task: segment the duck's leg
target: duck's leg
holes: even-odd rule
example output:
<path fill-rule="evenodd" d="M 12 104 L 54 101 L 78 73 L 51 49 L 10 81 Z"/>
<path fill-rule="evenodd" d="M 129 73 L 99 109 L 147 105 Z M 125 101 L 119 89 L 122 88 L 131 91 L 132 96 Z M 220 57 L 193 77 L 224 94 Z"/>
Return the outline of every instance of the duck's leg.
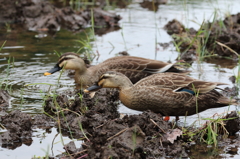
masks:
<path fill-rule="evenodd" d="M 164 121 L 169 121 L 170 120 L 170 116 L 165 116 L 164 119 Z M 176 123 L 179 119 L 179 116 L 175 116 Z"/>
<path fill-rule="evenodd" d="M 175 116 L 176 123 L 179 119 L 179 116 Z"/>
<path fill-rule="evenodd" d="M 170 116 L 165 116 L 164 119 L 164 121 L 169 121 L 170 120 Z"/>

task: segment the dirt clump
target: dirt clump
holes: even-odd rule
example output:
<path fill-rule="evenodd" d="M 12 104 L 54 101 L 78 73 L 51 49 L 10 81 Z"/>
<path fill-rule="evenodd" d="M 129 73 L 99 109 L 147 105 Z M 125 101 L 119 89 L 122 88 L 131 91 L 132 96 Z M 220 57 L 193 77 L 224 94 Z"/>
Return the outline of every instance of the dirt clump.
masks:
<path fill-rule="evenodd" d="M 137 115 L 126 115 L 121 119 L 117 109 L 119 104 L 118 95 L 118 90 L 102 89 L 95 94 L 94 98 L 90 98 L 87 94 L 83 94 L 79 91 L 64 93 L 55 97 L 50 97 L 46 100 L 45 107 L 45 112 L 48 116 L 43 114 L 32 116 L 18 110 L 1 117 L 1 124 L 8 130 L 0 135 L 0 141 L 3 147 L 11 148 L 15 148 L 23 144 L 31 145 L 32 141 L 31 136 L 34 128 L 38 127 L 47 130 L 53 126 L 57 128 L 61 128 L 61 133 L 72 138 L 82 138 L 84 142 L 80 145 L 76 145 L 72 141 L 64 146 L 66 153 L 59 154 L 55 157 L 73 158 L 77 158 L 81 157 L 94 159 L 103 158 L 127 158 L 131 159 L 136 158 L 167 158 L 188 157 L 192 154 L 190 152 L 192 145 L 188 145 L 190 137 L 184 133 L 182 128 L 174 126 L 171 122 L 164 121 L 161 114 L 157 114 L 150 111 L 145 111 L 141 114 Z M 239 116 L 234 112 L 223 119 L 231 119 L 225 121 L 226 128 L 232 136 L 239 131 Z M 190 139 L 198 141 L 197 137 Z M 197 128 L 192 128 L 195 133 Z M 229 152 L 234 148 L 229 148 Z M 236 139 L 235 143 L 239 142 Z"/>
<path fill-rule="evenodd" d="M 97 92 L 92 100 L 87 94 L 84 94 L 80 91 L 70 93 L 64 93 L 55 98 L 55 99 L 51 97 L 46 100 L 45 111 L 54 117 L 59 113 L 60 116 L 59 121 L 64 135 L 75 138 L 83 138 L 84 142 L 80 145 L 76 145 L 72 142 L 64 146 L 64 148 L 69 155 L 63 153 L 56 156 L 60 158 L 62 157 L 69 158 L 73 157 L 77 158 L 81 157 L 95 159 L 104 158 L 148 158 L 185 157 L 189 157 L 189 154 L 187 150 L 191 149 L 192 144 L 188 144 L 190 140 L 198 141 L 197 135 L 194 137 L 183 134 L 182 128 L 180 127 L 173 126 L 173 123 L 164 121 L 161 114 L 157 114 L 150 111 L 145 111 L 141 114 L 137 115 L 126 115 L 121 119 L 117 110 L 119 102 L 118 91 L 107 89 L 102 89 Z M 227 120 L 226 125 L 234 135 L 240 128 L 235 125 L 239 124 L 239 120 L 232 122 L 231 120 Z M 192 132 L 197 134 L 199 129 L 192 128 Z M 231 130 L 233 126 L 237 128 L 233 130 Z M 56 105 L 59 107 L 56 110 Z"/>
<path fill-rule="evenodd" d="M 183 24 L 177 20 L 173 20 L 169 22 L 165 26 L 166 31 L 167 29 L 168 34 L 172 35 L 173 39 L 174 39 L 175 43 L 180 44 L 179 48 L 181 52 L 181 59 L 185 60 L 190 62 L 196 60 L 196 58 L 205 55 L 225 57 L 229 57 L 233 59 L 233 61 L 237 61 L 238 57 L 238 53 L 240 52 L 240 47 L 239 43 L 240 39 L 240 26 L 239 22 L 240 16 L 240 12 L 239 14 L 228 16 L 222 21 L 219 21 L 204 23 L 198 31 L 192 28 L 185 28 Z M 206 46 L 206 50 L 202 50 L 202 46 Z M 221 22 L 225 26 L 220 26 Z M 204 55 L 202 55 L 203 53 L 204 51 Z"/>
<path fill-rule="evenodd" d="M 91 98 L 88 94 L 84 94 L 80 91 L 72 92 L 68 92 L 71 94 L 64 93 L 56 97 L 56 99 L 50 97 L 46 100 L 44 109 L 46 113 L 55 116 L 58 112 L 61 116 L 60 121 L 62 130 L 69 131 L 70 127 L 72 132 L 76 132 L 72 135 L 75 137 L 84 137 L 81 127 L 85 130 L 83 131 L 91 132 L 93 128 L 98 126 L 102 124 L 108 120 L 112 120 L 120 116 L 117 110 L 119 102 L 118 101 L 118 91 L 106 89 L 101 89 L 103 90 L 98 91 L 94 97 L 95 98 Z"/>
<path fill-rule="evenodd" d="M 88 131 L 86 133 L 88 137 L 82 145 L 82 146 L 78 151 L 83 153 L 78 153 L 72 150 L 73 154 L 71 155 L 75 158 L 80 157 L 85 155 L 86 158 L 144 158 L 155 157 L 178 156 L 186 156 L 186 152 L 185 152 L 181 142 L 177 140 L 179 136 L 173 135 L 172 143 L 169 138 L 169 134 L 172 132 L 171 125 L 167 122 L 163 120 L 161 115 L 154 113 L 150 111 L 146 111 L 139 115 L 132 115 L 126 116 L 122 119 L 118 118 L 111 120 L 106 120 L 94 126 L 91 124 L 92 120 L 88 121 L 88 125 L 84 124 L 83 123 L 83 127 Z M 93 117 L 88 116 L 83 118 L 90 119 Z M 65 156 L 62 154 L 57 156 L 59 157 Z M 92 126 L 88 127 L 89 123 Z"/>
<path fill-rule="evenodd" d="M 161 4 L 166 4 L 168 0 L 144 0 L 140 3 L 139 3 L 142 8 L 146 8 L 147 9 L 155 12 L 158 11 L 160 3 Z"/>
<path fill-rule="evenodd" d="M 9 106 L 9 102 L 11 97 L 8 92 L 8 91 L 0 89 L 0 107 L 5 107 Z"/>
<path fill-rule="evenodd" d="M 70 101 L 65 92 L 54 99 L 50 97 L 50 98 L 46 100 L 45 111 L 53 116 L 58 113 L 64 115 L 59 120 L 62 129 L 69 137 L 73 136 L 75 138 L 84 138 L 84 142 L 79 149 L 73 146 L 71 142 L 70 145 L 65 145 L 66 151 L 71 153 L 72 157 L 76 158 L 84 156 L 87 158 L 107 158 L 111 157 L 116 158 L 139 158 L 173 156 L 181 156 L 186 155 L 184 149 L 181 145 L 181 141 L 178 140 L 180 136 L 179 132 L 171 129 L 171 124 L 163 120 L 163 117 L 159 114 L 154 113 L 150 111 L 146 111 L 139 115 L 126 115 L 121 119 L 117 110 L 119 102 L 118 101 L 118 91 L 106 89 L 102 89 L 97 92 L 94 98 L 92 99 L 86 94 L 82 95 L 79 99 L 79 95 L 75 96 L 74 100 Z M 53 108 L 55 104 L 59 106 L 59 110 Z M 69 157 L 61 154 L 56 157 Z M 76 93 L 81 95 L 81 92 Z M 76 94 L 75 91 L 72 95 Z"/>
<path fill-rule="evenodd" d="M 32 141 L 31 136 L 32 138 L 32 131 L 31 127 L 32 125 L 31 120 L 31 116 L 18 110 L 16 110 L 7 115 L 1 117 L 1 124 L 8 130 L 0 135 L 0 143 L 2 143 L 2 146 L 5 147 L 12 149 L 14 149 L 17 147 L 22 145 L 22 143 L 26 142 L 28 143 Z"/>
<path fill-rule="evenodd" d="M 34 1 L 36 0 L 23 0 L 16 3 L 13 1 L 6 1 L 0 0 L 0 20 L 3 22 L 10 22 L 8 21 L 20 23 L 24 25 L 26 29 L 33 31 L 41 32 L 54 32 L 59 31 L 61 27 L 65 28 L 72 31 L 78 31 L 85 28 L 90 24 L 92 12 L 91 9 L 87 9 L 79 11 L 75 11 L 70 7 L 66 6 L 61 8 L 54 7 L 50 2 L 42 0 Z M 93 11 L 94 21 L 94 25 L 98 27 L 113 27 L 118 26 L 118 22 L 121 18 L 120 16 L 113 13 L 110 13 L 99 8 L 94 8 Z"/>
<path fill-rule="evenodd" d="M 7 148 L 11 149 L 15 149 L 23 144 L 30 146 L 32 143 L 32 136 L 33 128 L 37 128 L 35 127 L 41 128 L 45 127 L 44 128 L 48 127 L 49 128 L 53 126 L 55 124 L 48 124 L 54 122 L 51 118 L 46 116 L 47 115 L 36 115 L 34 119 L 33 119 L 31 115 L 24 113 L 19 110 L 15 110 L 9 113 L 8 113 L 3 116 L 1 116 L 0 121 L 1 125 L 6 131 L 0 134 L 0 143 L 3 145 L 1 146 Z"/>
<path fill-rule="evenodd" d="M 226 130 L 228 131 L 229 135 L 233 136 L 234 135 L 240 130 L 240 118 L 236 111 L 232 111 L 231 113 L 226 115 L 223 119 L 229 119 L 224 121 Z"/>

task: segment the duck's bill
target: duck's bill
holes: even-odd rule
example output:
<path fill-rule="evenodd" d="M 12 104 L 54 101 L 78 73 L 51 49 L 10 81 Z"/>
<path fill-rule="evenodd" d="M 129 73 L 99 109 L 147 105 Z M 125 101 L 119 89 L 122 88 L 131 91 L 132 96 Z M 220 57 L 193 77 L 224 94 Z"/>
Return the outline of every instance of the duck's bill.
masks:
<path fill-rule="evenodd" d="M 84 90 L 85 93 L 88 93 L 95 92 L 100 89 L 103 88 L 97 84 L 95 84 L 91 86 Z"/>
<path fill-rule="evenodd" d="M 63 67 L 59 67 L 57 63 L 54 67 L 55 68 L 53 68 L 50 70 L 44 73 L 45 76 L 50 75 L 56 72 L 61 70 L 62 68 Z"/>

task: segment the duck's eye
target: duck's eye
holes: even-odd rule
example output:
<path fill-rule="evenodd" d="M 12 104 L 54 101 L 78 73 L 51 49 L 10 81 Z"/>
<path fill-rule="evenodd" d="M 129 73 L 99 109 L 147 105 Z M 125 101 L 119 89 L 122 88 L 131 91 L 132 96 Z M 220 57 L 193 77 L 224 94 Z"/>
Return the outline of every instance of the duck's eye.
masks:
<path fill-rule="evenodd" d="M 72 57 L 65 57 L 61 59 L 60 59 L 58 63 L 59 64 L 60 64 L 64 61 L 67 61 L 73 59 Z"/>
<path fill-rule="evenodd" d="M 101 76 L 100 80 L 108 78 L 109 77 L 104 75 L 102 76 Z"/>

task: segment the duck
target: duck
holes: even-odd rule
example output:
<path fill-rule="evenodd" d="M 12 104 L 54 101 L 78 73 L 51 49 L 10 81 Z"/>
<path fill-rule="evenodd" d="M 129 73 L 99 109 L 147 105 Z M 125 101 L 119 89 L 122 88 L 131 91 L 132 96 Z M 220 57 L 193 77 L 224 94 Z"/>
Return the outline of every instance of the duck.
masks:
<path fill-rule="evenodd" d="M 57 63 L 53 68 L 43 74 L 46 76 L 50 75 L 60 70 L 65 69 L 75 70 L 74 78 L 76 83 L 82 87 L 80 88 L 85 88 L 93 84 L 98 81 L 99 77 L 104 73 L 108 71 L 115 71 L 120 72 L 124 74 L 134 83 L 135 83 L 141 79 L 152 74 L 160 73 L 165 72 L 188 73 L 189 71 L 182 69 L 180 69 L 176 63 L 168 63 L 161 61 L 131 56 L 119 56 L 110 58 L 95 66 L 87 67 L 84 61 L 78 54 L 72 52 L 68 52 L 61 55 Z"/>
<path fill-rule="evenodd" d="M 104 73 L 96 83 L 89 87 L 84 90 L 85 93 L 88 93 L 96 91 L 102 88 L 117 88 L 119 91 L 119 98 L 122 103 L 127 107 L 131 109 L 141 111 L 150 110 L 156 113 L 160 113 L 161 115 L 166 116 L 165 120 L 169 120 L 169 116 L 176 116 L 176 120 L 180 116 L 187 116 L 195 114 L 201 112 L 210 108 L 217 108 L 235 104 L 236 100 L 225 97 L 217 91 L 219 85 L 226 85 L 225 83 L 217 82 L 210 82 L 198 80 L 184 74 L 172 73 L 165 72 L 167 73 L 154 74 L 144 78 L 134 84 L 131 81 L 128 77 L 121 73 L 113 71 L 109 71 Z"/>

